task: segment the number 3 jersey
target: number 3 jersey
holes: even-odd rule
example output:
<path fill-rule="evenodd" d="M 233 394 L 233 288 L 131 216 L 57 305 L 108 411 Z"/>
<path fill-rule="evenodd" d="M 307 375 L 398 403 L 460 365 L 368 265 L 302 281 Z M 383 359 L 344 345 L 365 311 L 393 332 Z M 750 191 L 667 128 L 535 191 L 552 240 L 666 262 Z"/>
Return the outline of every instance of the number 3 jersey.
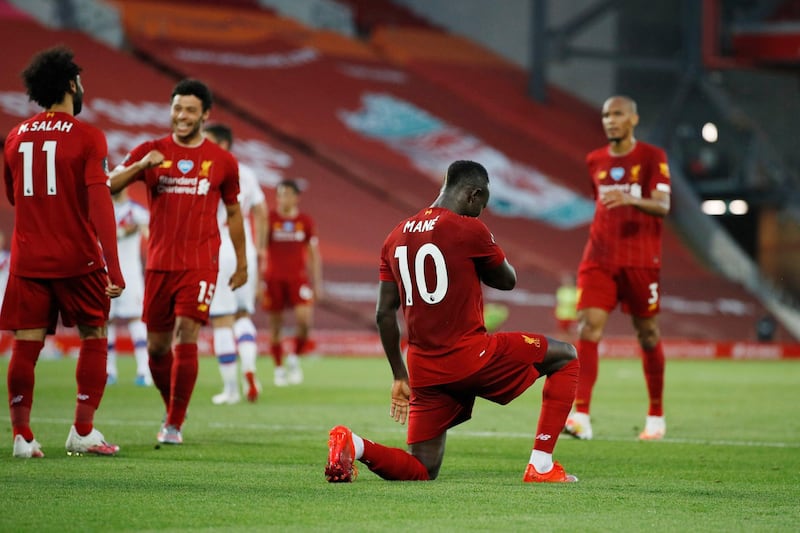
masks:
<path fill-rule="evenodd" d="M 612 155 L 606 146 L 589 153 L 586 160 L 595 198 L 595 214 L 590 229 L 590 237 L 584 250 L 583 263 L 596 264 L 608 267 L 636 267 L 657 268 L 661 267 L 661 242 L 663 218 L 648 214 L 632 206 L 626 206 L 609 209 L 602 204 L 601 197 L 610 190 L 620 190 L 639 198 L 650 198 L 652 191 L 657 190 L 668 194 L 671 192 L 669 171 L 665 152 L 661 149 L 638 140 L 632 151 L 622 156 Z"/>
<path fill-rule="evenodd" d="M 499 266 L 506 256 L 484 223 L 476 217 L 461 216 L 445 208 L 430 207 L 403 221 L 391 232 L 385 241 L 381 252 L 380 281 L 397 283 L 408 334 L 408 362 L 411 385 L 428 386 L 461 379 L 480 369 L 495 349 L 483 323 L 483 299 L 480 272 Z"/>
<path fill-rule="evenodd" d="M 15 208 L 14 230 L 11 245 L 11 273 L 19 276 L 43 278 L 60 278 L 78 276 L 104 267 L 105 263 L 95 230 L 89 218 L 88 186 L 95 184 L 107 184 L 107 144 L 103 132 L 63 112 L 42 112 L 16 125 L 7 136 L 4 148 L 4 175 L 7 196 Z"/>

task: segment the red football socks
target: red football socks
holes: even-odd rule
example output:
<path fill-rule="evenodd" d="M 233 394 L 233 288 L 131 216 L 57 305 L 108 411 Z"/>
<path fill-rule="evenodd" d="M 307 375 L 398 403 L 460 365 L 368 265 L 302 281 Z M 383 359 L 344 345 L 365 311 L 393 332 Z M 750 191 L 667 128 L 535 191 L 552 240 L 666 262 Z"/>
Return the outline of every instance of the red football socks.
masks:
<path fill-rule="evenodd" d="M 643 366 L 649 399 L 649 416 L 663 416 L 663 394 L 665 361 L 662 344 L 660 340 L 652 350 L 642 350 L 643 354 Z"/>
<path fill-rule="evenodd" d="M 100 404 L 105 388 L 106 380 L 107 338 L 102 338 L 82 339 L 76 368 L 77 398 L 74 423 L 77 433 L 83 436 L 87 435 L 92 431 L 94 414 Z"/>
<path fill-rule="evenodd" d="M 168 413 L 167 424 L 180 428 L 183 423 L 188 406 L 198 375 L 198 347 L 196 343 L 175 344 L 175 359 L 172 371 L 172 394 Z"/>
<path fill-rule="evenodd" d="M 305 353 L 306 346 L 307 342 L 307 338 L 302 338 L 299 337 L 295 338 L 295 351 L 294 353 L 299 356 Z"/>
<path fill-rule="evenodd" d="M 580 365 L 580 369 L 575 401 L 575 411 L 588 414 L 590 406 L 593 389 L 597 379 L 598 373 L 599 358 L 598 351 L 598 343 L 586 340 L 579 340 L 577 344 L 577 348 Z"/>
<path fill-rule="evenodd" d="M 171 376 L 173 360 L 173 355 L 171 350 L 162 356 L 157 358 L 150 355 L 148 362 L 154 384 L 161 394 L 166 409 L 168 410 L 171 396 Z"/>
<path fill-rule="evenodd" d="M 418 459 L 406 451 L 399 448 L 391 448 L 364 439 L 364 452 L 360 460 L 372 471 L 383 479 L 403 481 L 419 481 L 428 480 L 429 476 L 426 468 Z"/>
<path fill-rule="evenodd" d="M 579 375 L 579 360 L 573 360 L 547 377 L 543 387 L 543 400 L 538 424 L 534 449 L 540 451 L 552 454 L 560 433 L 563 428 L 574 399 Z"/>
<path fill-rule="evenodd" d="M 14 435 L 21 434 L 29 443 L 34 437 L 30 425 L 30 415 L 33 398 L 33 393 L 35 378 L 35 366 L 44 343 L 40 341 L 22 340 L 13 340 L 11 359 L 8 366 L 7 385 L 10 410 L 10 417 Z"/>
<path fill-rule="evenodd" d="M 271 343 L 270 350 L 273 359 L 276 367 L 281 367 L 283 360 L 283 353 L 282 346 L 280 342 L 276 343 Z"/>

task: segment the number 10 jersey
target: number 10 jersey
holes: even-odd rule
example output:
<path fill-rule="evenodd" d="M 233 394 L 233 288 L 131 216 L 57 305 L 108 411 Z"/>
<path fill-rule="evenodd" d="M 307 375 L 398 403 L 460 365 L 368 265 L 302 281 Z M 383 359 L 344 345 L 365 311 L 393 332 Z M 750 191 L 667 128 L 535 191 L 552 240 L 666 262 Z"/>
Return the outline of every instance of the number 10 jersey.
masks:
<path fill-rule="evenodd" d="M 381 252 L 380 281 L 397 283 L 407 329 L 409 346 L 407 359 L 411 386 L 426 386 L 455 381 L 471 374 L 483 366 L 495 348 L 484 326 L 482 286 L 479 275 L 482 271 L 496 267 L 504 261 L 505 255 L 484 223 L 477 218 L 459 215 L 445 208 L 430 207 L 403 221 L 391 232 L 385 241 Z"/>

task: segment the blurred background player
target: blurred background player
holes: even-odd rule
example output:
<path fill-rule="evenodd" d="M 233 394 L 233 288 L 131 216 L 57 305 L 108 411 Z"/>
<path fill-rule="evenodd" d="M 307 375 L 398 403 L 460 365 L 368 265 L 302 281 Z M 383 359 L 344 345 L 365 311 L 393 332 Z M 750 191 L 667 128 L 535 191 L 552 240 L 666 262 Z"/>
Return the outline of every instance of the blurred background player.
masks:
<path fill-rule="evenodd" d="M 596 201 L 594 218 L 578 271 L 578 352 L 581 366 L 574 411 L 567 420 L 564 431 L 580 439 L 592 439 L 593 433 L 590 418 L 590 403 L 598 372 L 598 347 L 610 312 L 620 303 L 623 312 L 630 314 L 642 352 L 644 373 L 649 399 L 649 406 L 644 428 L 638 437 L 643 440 L 663 439 L 666 429 L 663 410 L 664 356 L 657 319 L 660 307 L 660 279 L 663 220 L 670 210 L 670 176 L 665 152 L 659 148 L 637 140 L 633 132 L 639 120 L 635 101 L 626 96 L 613 96 L 606 100 L 602 109 L 602 122 L 609 144 L 589 153 L 586 161 Z"/>
<path fill-rule="evenodd" d="M 148 365 L 147 344 L 147 332 L 145 324 L 141 321 L 144 295 L 144 283 L 142 249 L 143 239 L 147 239 L 149 219 L 149 213 L 146 208 L 129 198 L 125 189 L 112 196 L 117 227 L 117 239 L 119 260 L 126 283 L 126 289 L 120 297 L 112 300 L 107 331 L 108 344 L 107 379 L 109 385 L 115 384 L 118 378 L 117 355 L 117 326 L 126 326 L 133 346 L 136 365 L 136 375 L 134 383 L 138 386 L 152 386 L 152 379 Z"/>
<path fill-rule="evenodd" d="M 578 293 L 575 276 L 572 273 L 564 272 L 561 279 L 561 283 L 555 292 L 556 304 L 554 312 L 557 328 L 557 332 L 556 337 L 567 342 L 572 342 L 575 334 L 575 327 L 577 320 L 577 305 Z"/>
<path fill-rule="evenodd" d="M 234 404 L 240 401 L 239 379 L 236 366 L 237 354 L 241 362 L 241 371 L 248 401 L 256 402 L 262 387 L 256 376 L 256 363 L 258 352 L 256 340 L 257 332 L 251 317 L 255 310 L 255 305 L 260 261 L 259 252 L 263 253 L 266 241 L 267 205 L 265 197 L 254 171 L 240 162 L 239 167 L 240 193 L 238 197 L 243 218 L 248 268 L 248 281 L 233 292 L 225 283 L 235 268 L 235 251 L 228 232 L 224 208 L 221 204 L 218 214 L 221 235 L 220 262 L 216 293 L 212 301 L 210 314 L 213 331 L 213 345 L 223 383 L 223 391 L 212 398 L 214 404 Z M 230 151 L 233 141 L 232 129 L 222 123 L 205 126 L 204 133 L 206 137 L 226 150 Z"/>
<path fill-rule="evenodd" d="M 269 315 L 271 354 L 275 363 L 274 382 L 277 387 L 301 383 L 304 378 L 298 357 L 306 352 L 312 318 L 313 302 L 322 298 L 322 264 L 315 224 L 308 214 L 300 212 L 299 205 L 301 190 L 296 180 L 284 180 L 276 187 L 276 208 L 269 213 L 267 236 L 267 245 L 264 300 L 263 304 Z M 293 351 L 284 358 L 282 340 L 283 313 L 285 309 L 294 309 L 296 328 Z"/>
<path fill-rule="evenodd" d="M 13 439 L 13 456 L 20 458 L 38 458 L 45 456 L 30 427 L 36 365 L 47 334 L 54 334 L 58 316 L 66 327 L 78 327 L 80 346 L 75 374 L 77 395 L 74 417 L 65 445 L 68 454 L 116 455 L 120 447 L 109 443 L 93 425 L 94 415 L 101 402 L 106 384 L 107 341 L 105 331 L 111 299 L 123 292 L 124 282 L 118 261 L 113 208 L 109 192 L 107 172 L 107 141 L 100 130 L 75 118 L 81 111 L 84 93 L 80 77 L 81 68 L 73 62 L 74 54 L 66 48 L 56 46 L 35 55 L 22 74 L 28 96 L 45 110 L 14 126 L 5 140 L 3 173 L 8 199 L 14 210 L 10 273 L 0 316 L 0 329 L 14 331 L 15 338 L 7 373 L 8 396 Z"/>
<path fill-rule="evenodd" d="M 488 332 L 496 332 L 505 322 L 509 315 L 509 310 L 506 305 L 497 303 L 486 303 L 484 306 L 484 314 L 483 312 L 485 326 Z"/>
<path fill-rule="evenodd" d="M 167 415 L 157 434 L 157 442 L 177 446 L 183 443 L 182 428 L 198 375 L 198 338 L 201 327 L 209 321 L 209 310 L 217 280 L 220 237 L 217 215 L 220 200 L 224 201 L 230 236 L 236 251 L 236 268 L 227 283 L 234 290 L 247 281 L 247 266 L 243 222 L 237 197 L 239 193 L 238 164 L 232 155 L 204 137 L 201 129 L 209 116 L 213 101 L 210 89 L 199 80 L 185 79 L 175 85 L 170 98 L 171 134 L 158 139 L 144 142 L 133 149 L 110 175 L 112 192 L 117 192 L 138 179 L 147 187 L 151 217 L 145 280 L 144 321 L 147 325 L 149 365 L 152 377 L 167 410 Z"/>

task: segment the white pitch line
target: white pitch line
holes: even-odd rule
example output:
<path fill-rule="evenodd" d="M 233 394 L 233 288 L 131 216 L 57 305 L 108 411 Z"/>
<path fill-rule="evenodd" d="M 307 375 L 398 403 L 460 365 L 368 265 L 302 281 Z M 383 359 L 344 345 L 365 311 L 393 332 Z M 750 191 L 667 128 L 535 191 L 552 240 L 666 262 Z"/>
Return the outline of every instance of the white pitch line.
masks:
<path fill-rule="evenodd" d="M 800 442 L 775 442 L 753 441 L 713 440 L 680 438 L 665 438 L 652 445 L 667 444 L 684 444 L 714 446 L 779 448 L 794 449 L 800 448 Z M 243 429 L 270 432 L 317 432 L 323 435 L 327 433 L 330 428 L 317 426 L 269 424 L 236 424 L 213 422 L 207 424 L 208 428 L 223 429 Z M 448 432 L 452 436 L 475 438 L 510 438 L 533 439 L 533 433 L 494 432 L 484 431 L 473 431 L 455 428 Z M 103 419 L 100 425 L 153 427 L 158 428 L 161 420 L 136 421 L 109 419 Z M 72 423 L 72 419 L 37 418 L 33 417 L 33 423 L 58 424 L 68 425 Z M 638 442 L 635 437 L 624 438 L 616 437 L 596 437 L 592 440 L 606 442 Z M 383 433 L 406 433 L 405 427 L 378 429 L 372 428 L 372 431 Z M 560 440 L 573 440 L 570 436 L 562 435 Z M 193 425 L 193 420 L 188 422 Z M 648 445 L 651 443 L 642 443 Z"/>

